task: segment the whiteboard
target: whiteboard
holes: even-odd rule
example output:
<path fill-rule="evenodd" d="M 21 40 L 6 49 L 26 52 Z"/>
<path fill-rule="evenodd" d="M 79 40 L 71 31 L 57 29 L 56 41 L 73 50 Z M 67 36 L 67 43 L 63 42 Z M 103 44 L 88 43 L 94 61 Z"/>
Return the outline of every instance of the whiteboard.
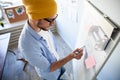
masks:
<path fill-rule="evenodd" d="M 120 27 L 120 0 L 87 0 L 89 1 L 97 8 L 103 13 L 108 16 L 108 17 L 118 25 L 119 25 L 119 29 Z"/>

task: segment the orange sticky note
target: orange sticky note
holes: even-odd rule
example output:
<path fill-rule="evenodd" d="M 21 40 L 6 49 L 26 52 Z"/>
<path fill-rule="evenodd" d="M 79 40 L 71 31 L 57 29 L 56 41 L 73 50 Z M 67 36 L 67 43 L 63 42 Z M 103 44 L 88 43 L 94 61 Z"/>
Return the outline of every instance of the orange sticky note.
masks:
<path fill-rule="evenodd" d="M 86 68 L 89 69 L 96 65 L 96 63 L 95 59 L 93 55 L 92 55 L 88 56 L 88 57 L 85 61 Z"/>

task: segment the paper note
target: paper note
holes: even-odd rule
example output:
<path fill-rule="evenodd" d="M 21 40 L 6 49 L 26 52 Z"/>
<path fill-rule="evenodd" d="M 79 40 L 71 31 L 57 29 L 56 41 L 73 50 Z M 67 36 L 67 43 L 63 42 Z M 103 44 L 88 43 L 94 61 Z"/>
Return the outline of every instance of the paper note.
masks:
<path fill-rule="evenodd" d="M 89 69 L 96 65 L 96 63 L 95 59 L 93 55 L 90 55 L 90 57 L 89 55 L 85 61 L 86 68 Z"/>
<path fill-rule="evenodd" d="M 13 18 L 14 19 L 15 18 L 14 13 L 12 9 L 8 9 L 10 10 L 6 10 L 8 18 Z"/>

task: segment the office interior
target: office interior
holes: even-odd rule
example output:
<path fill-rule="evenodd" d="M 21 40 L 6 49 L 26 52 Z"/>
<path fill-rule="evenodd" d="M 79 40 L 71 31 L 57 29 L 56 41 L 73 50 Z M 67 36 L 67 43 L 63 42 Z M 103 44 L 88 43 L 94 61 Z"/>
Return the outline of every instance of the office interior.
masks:
<path fill-rule="evenodd" d="M 80 60 L 75 60 L 74 58 L 71 62 L 70 66 L 73 66 L 68 70 L 72 70 L 67 76 L 69 77 L 64 80 L 120 80 L 120 28 L 120 9 L 119 11 L 120 5 L 120 1 L 118 0 L 67 0 L 56 0 L 56 1 L 58 5 L 58 17 L 56 20 L 56 25 L 50 29 L 53 33 L 56 32 L 70 49 L 70 50 L 74 50 L 76 48 L 80 48 L 84 46 L 83 51 L 84 54 Z M 14 79 L 15 80 L 19 80 L 21 79 L 21 75 L 16 77 L 12 75 L 13 79 L 8 79 L 6 75 L 11 73 L 8 71 L 7 73 L 3 75 L 4 71 L 4 67 L 6 66 L 6 62 L 7 56 L 8 55 L 16 48 L 17 48 L 18 40 L 19 36 L 24 25 L 27 20 L 26 14 L 23 13 L 21 14 L 16 13 L 16 9 L 21 8 L 21 6 L 24 10 L 24 7 L 22 5 L 21 0 L 0 0 L 0 56 L 1 60 L 0 62 L 3 64 L 0 64 L 1 69 L 0 70 L 0 76 L 1 80 L 10 80 Z M 11 11 L 13 12 L 13 16 L 8 16 L 8 15 L 7 11 Z M 38 74 L 33 74 L 35 75 L 29 75 L 33 77 L 34 77 Z M 33 78 L 26 78 L 29 80 L 33 80 Z M 24 75 L 28 75 L 30 74 L 30 72 L 26 74 Z M 37 76 L 36 80 L 40 80 Z M 58 40 L 59 41 L 59 37 L 56 37 Z M 7 64 L 8 68 L 10 64 Z M 67 54 L 63 54 L 63 56 L 65 55 Z M 14 72 L 14 68 L 12 71 Z M 5 46 L 4 48 L 2 47 Z"/>

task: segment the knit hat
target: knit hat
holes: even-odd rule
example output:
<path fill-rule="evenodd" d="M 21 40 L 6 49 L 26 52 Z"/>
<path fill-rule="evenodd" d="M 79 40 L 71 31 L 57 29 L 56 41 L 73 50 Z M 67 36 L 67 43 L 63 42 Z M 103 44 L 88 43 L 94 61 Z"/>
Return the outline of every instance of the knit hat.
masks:
<path fill-rule="evenodd" d="M 57 5 L 55 1 L 56 0 L 22 0 L 23 4 L 24 5 L 26 9 L 26 13 L 27 13 L 29 18 L 35 20 L 46 18 L 51 17 L 55 15 L 57 11 Z"/>

